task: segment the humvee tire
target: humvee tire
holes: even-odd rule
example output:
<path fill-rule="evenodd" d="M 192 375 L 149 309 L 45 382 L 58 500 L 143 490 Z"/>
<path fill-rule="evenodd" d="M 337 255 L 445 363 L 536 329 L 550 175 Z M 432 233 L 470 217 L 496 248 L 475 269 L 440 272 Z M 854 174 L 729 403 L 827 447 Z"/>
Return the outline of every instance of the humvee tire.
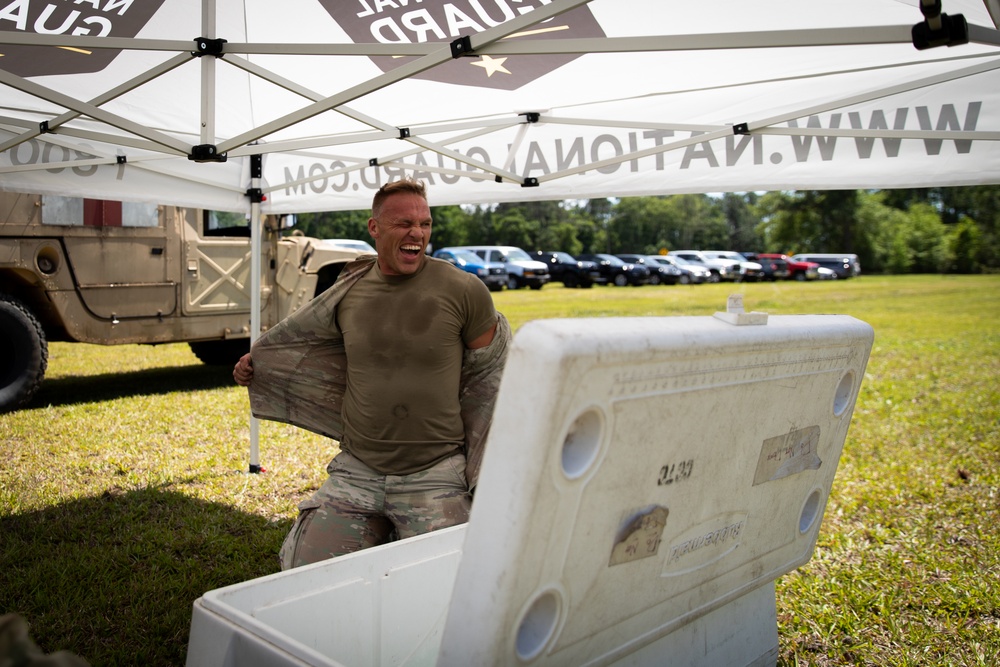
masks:
<path fill-rule="evenodd" d="M 25 404 L 33 397 L 43 379 L 47 366 L 47 341 L 43 330 L 38 320 L 27 307 L 14 297 L 0 293 L 0 349 L 4 350 L 0 358 L 0 413 L 12 411 Z"/>

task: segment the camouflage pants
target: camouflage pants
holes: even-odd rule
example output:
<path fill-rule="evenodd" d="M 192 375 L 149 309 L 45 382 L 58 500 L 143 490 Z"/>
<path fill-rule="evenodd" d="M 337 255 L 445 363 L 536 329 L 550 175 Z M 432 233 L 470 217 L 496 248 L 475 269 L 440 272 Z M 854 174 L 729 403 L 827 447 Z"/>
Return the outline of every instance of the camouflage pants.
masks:
<path fill-rule="evenodd" d="M 299 514 L 278 555 L 283 570 L 331 558 L 388 542 L 467 522 L 472 499 L 466 479 L 464 454 L 458 453 L 421 472 L 408 475 L 384 475 L 372 469 L 347 452 L 340 452 L 327 467 L 329 477 L 313 496 L 299 504 Z"/>

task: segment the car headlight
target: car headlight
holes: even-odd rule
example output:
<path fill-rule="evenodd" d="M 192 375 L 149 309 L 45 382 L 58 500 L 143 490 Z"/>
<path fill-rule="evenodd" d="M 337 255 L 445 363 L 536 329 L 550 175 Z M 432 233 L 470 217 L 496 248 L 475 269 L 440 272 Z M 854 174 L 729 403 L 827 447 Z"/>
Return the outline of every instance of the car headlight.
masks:
<path fill-rule="evenodd" d="M 476 269 L 476 275 L 480 276 L 480 277 L 488 275 L 488 269 L 484 268 L 480 268 Z"/>

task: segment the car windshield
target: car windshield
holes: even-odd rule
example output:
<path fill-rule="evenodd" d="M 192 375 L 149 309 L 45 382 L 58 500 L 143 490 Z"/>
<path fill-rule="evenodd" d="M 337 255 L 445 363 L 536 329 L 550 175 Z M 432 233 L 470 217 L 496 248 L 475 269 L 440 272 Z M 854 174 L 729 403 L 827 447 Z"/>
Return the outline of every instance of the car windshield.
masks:
<path fill-rule="evenodd" d="M 520 261 L 526 261 L 531 260 L 531 257 L 525 252 L 519 248 L 513 248 L 506 252 L 508 262 L 513 260 Z"/>
<path fill-rule="evenodd" d="M 622 260 L 612 255 L 608 254 L 598 254 L 597 256 L 603 261 L 607 262 L 613 266 L 621 266 L 625 264 Z"/>
<path fill-rule="evenodd" d="M 458 250 L 448 251 L 448 253 L 456 259 L 463 263 L 470 264 L 482 264 L 483 260 L 476 254 L 470 251 Z"/>
<path fill-rule="evenodd" d="M 557 252 L 552 253 L 557 260 L 562 263 L 576 263 L 577 260 L 567 253 L 565 252 Z"/>

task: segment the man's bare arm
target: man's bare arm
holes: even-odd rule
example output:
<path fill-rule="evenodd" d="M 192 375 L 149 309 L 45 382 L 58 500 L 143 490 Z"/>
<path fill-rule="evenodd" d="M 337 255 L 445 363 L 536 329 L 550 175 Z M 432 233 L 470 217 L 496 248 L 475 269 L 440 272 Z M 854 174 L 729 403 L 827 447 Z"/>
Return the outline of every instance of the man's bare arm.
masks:
<path fill-rule="evenodd" d="M 494 325 L 486 332 L 472 341 L 467 346 L 468 349 L 479 349 L 487 346 L 492 342 L 497 326 L 496 322 Z"/>

